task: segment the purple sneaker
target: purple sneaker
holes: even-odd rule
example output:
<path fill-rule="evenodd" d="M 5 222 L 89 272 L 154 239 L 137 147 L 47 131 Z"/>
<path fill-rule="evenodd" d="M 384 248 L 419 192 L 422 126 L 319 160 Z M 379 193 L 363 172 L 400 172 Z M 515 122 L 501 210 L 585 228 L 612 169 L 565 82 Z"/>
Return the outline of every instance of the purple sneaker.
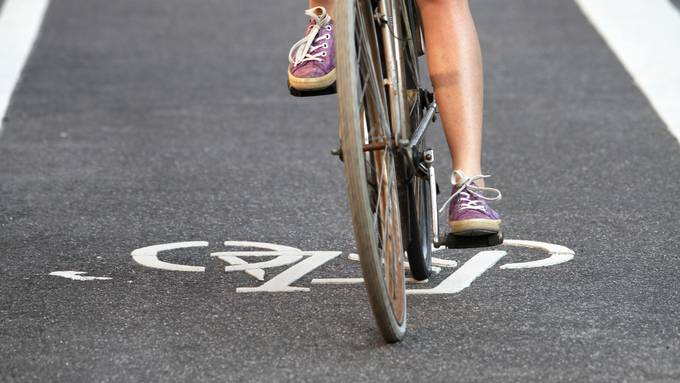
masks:
<path fill-rule="evenodd" d="M 289 53 L 288 82 L 290 87 L 299 91 L 314 91 L 327 88 L 334 84 L 336 78 L 334 40 L 334 24 L 324 7 L 316 7 L 305 10 L 305 14 L 309 16 L 311 20 L 305 32 L 305 36 L 293 45 Z"/>
<path fill-rule="evenodd" d="M 469 236 L 485 235 L 499 232 L 501 222 L 500 215 L 488 206 L 487 201 L 491 201 L 500 200 L 502 196 L 498 189 L 477 186 L 473 181 L 484 178 L 489 176 L 480 175 L 471 177 L 466 177 L 462 171 L 456 170 L 452 176 L 452 183 L 454 184 L 451 197 L 446 201 L 441 211 L 450 203 L 449 212 L 449 226 L 451 231 L 454 235 Z M 496 195 L 492 197 L 488 197 L 481 194 L 483 192 L 491 192 Z"/>

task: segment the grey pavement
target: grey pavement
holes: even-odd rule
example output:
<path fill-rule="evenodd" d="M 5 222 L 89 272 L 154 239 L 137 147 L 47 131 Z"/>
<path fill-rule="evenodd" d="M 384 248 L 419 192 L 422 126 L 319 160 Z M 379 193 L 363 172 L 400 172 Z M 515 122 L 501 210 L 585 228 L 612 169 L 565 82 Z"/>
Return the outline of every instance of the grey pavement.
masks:
<path fill-rule="evenodd" d="M 153 381 L 434 381 L 508 382 L 513 381 L 680 381 L 680 297 L 678 278 L 680 148 L 616 58 L 573 3 L 559 0 L 472 1 L 482 43 L 486 71 L 485 168 L 505 196 L 497 206 L 503 216 L 506 237 L 562 244 L 577 252 L 573 261 L 552 267 L 517 270 L 490 269 L 459 294 L 409 297 L 409 331 L 402 344 L 385 345 L 376 330 L 362 285 L 310 286 L 312 277 L 359 277 L 359 267 L 346 257 L 354 248 L 341 164 L 328 150 L 337 146 L 336 97 L 297 99 L 289 97 L 285 85 L 286 54 L 304 28 L 303 3 L 272 1 L 101 1 L 53 0 L 43 28 L 12 101 L 0 140 L 0 380 L 84 382 Z M 309 250 L 342 251 L 342 255 L 295 283 L 312 289 L 306 293 L 242 294 L 235 288 L 261 284 L 245 273 L 223 272 L 224 262 L 207 256 L 226 240 L 270 242 Z M 197 240 L 211 242 L 207 249 L 172 250 L 163 255 L 165 261 L 207 266 L 203 273 L 161 271 L 140 266 L 129 255 L 134 249 L 155 244 Z M 78 281 L 47 275 L 56 270 L 80 270 L 111 281 Z M 441 129 L 435 128 L 428 137 L 442 159 L 446 158 Z M 542 257 L 536 252 L 509 251 L 508 260 L 519 262 Z M 463 264 L 475 251 L 444 251 L 443 255 Z M 451 273 L 446 270 L 427 285 L 433 286 Z M 438 165 L 442 184 L 450 166 Z"/>

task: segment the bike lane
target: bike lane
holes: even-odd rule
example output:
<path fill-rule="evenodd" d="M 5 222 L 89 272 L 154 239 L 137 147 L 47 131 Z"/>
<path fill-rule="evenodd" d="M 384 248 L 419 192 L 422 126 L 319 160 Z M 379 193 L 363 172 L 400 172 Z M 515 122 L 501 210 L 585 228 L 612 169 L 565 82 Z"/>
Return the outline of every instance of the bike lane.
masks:
<path fill-rule="evenodd" d="M 371 318 L 361 284 L 313 284 L 313 280 L 360 277 L 357 263 L 347 258 L 354 249 L 340 163 L 327 152 L 337 145 L 335 98 L 290 99 L 282 81 L 288 45 L 301 34 L 301 9 L 295 4 L 206 3 L 191 6 L 180 1 L 62 2 L 51 4 L 44 29 L 15 96 L 0 141 L 0 184 L 2 217 L 0 302 L 2 375 L 19 380 L 54 378 L 58 380 L 253 380 L 345 381 L 350 379 L 451 381 L 671 379 L 678 376 L 677 231 L 678 146 L 619 63 L 573 3 L 536 0 L 509 4 L 498 1 L 472 3 L 482 41 L 486 71 L 486 166 L 506 198 L 499 207 L 504 216 L 507 238 L 562 244 L 575 252 L 574 260 L 555 266 L 530 269 L 500 269 L 499 265 L 543 259 L 541 251 L 514 249 L 457 293 L 409 297 L 409 334 L 402 345 L 383 346 Z M 224 241 L 255 241 L 338 255 L 292 284 L 308 292 L 237 293 L 238 288 L 258 288 L 290 267 L 225 271 L 254 260 L 226 253 Z M 132 259 L 134 250 L 152 245 L 187 241 L 202 242 L 200 247 L 170 250 L 159 256 L 164 261 L 196 268 L 203 272 L 164 271 L 144 266 Z M 458 262 L 416 289 L 434 288 L 474 259 L 478 251 L 447 251 L 440 258 Z M 96 280 L 76 280 L 50 275 L 54 271 L 82 271 Z M 440 154 L 445 153 L 441 131 L 433 130 L 428 137 Z"/>

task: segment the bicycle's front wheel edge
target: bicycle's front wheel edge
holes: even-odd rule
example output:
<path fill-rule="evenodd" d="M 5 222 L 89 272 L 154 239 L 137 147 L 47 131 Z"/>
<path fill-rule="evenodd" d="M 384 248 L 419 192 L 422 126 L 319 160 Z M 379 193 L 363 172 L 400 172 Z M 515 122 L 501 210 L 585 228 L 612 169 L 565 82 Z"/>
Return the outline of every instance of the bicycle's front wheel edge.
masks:
<path fill-rule="evenodd" d="M 364 144 L 379 139 L 387 140 L 391 138 L 387 128 L 376 134 L 385 121 L 377 121 L 382 114 L 375 110 L 378 104 L 385 101 L 376 92 L 384 86 L 371 86 L 367 72 L 361 74 L 359 66 L 375 60 L 369 60 L 371 47 L 360 45 L 368 42 L 356 39 L 356 32 L 367 33 L 360 28 L 371 29 L 373 21 L 368 8 L 361 8 L 364 4 L 359 2 L 359 10 L 355 1 L 338 1 L 336 5 L 336 64 L 341 148 L 345 167 L 345 175 L 355 237 L 363 274 L 372 311 L 383 336 L 388 342 L 398 341 L 404 336 L 406 325 L 406 301 L 402 243 L 394 158 L 389 149 L 373 152 L 364 152 Z M 359 65 L 358 58 L 362 54 L 362 59 Z"/>

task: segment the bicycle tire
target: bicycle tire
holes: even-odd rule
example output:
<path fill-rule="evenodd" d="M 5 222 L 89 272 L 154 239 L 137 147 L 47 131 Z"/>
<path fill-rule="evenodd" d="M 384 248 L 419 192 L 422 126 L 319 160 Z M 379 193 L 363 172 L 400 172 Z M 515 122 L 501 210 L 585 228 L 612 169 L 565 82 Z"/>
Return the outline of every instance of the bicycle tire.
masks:
<path fill-rule="evenodd" d="M 432 267 L 432 236 L 431 213 L 429 202 L 430 185 L 428 181 L 416 177 L 413 181 L 413 185 L 410 186 L 413 191 L 411 202 L 413 205 L 410 209 L 410 222 L 409 227 L 410 233 L 410 239 L 407 249 L 407 253 L 411 274 L 414 279 L 418 281 L 422 281 L 430 278 Z"/>
<path fill-rule="evenodd" d="M 404 267 L 404 251 L 395 166 L 391 148 L 387 146 L 382 150 L 366 152 L 363 145 L 381 135 L 373 133 L 380 128 L 385 142 L 392 138 L 389 121 L 384 121 L 386 113 L 381 114 L 373 110 L 386 101 L 383 84 L 373 84 L 383 77 L 375 75 L 381 71 L 379 41 L 376 33 L 371 4 L 359 1 L 336 1 L 336 64 L 340 137 L 348 195 L 356 244 L 370 304 L 377 325 L 386 341 L 395 342 L 401 340 L 405 333 L 407 318 Z M 356 32 L 371 34 L 371 39 L 356 38 Z M 363 64 L 370 73 L 360 73 Z M 367 90 L 369 81 L 372 86 Z"/>
<path fill-rule="evenodd" d="M 423 136 L 414 151 L 399 164 L 406 180 L 402 188 L 402 221 L 404 225 L 404 236 L 408 239 L 407 252 L 411 275 L 415 280 L 422 281 L 430 277 L 432 267 L 431 263 L 433 247 L 432 216 L 430 205 L 430 182 L 426 176 L 415 174 L 414 158 L 418 163 L 426 147 L 425 138 Z M 407 137 L 411 137 L 418 126 L 428 105 L 431 100 L 421 88 L 421 80 L 418 62 L 418 57 L 423 55 L 421 36 L 420 19 L 415 1 L 411 0 L 406 0 L 395 11 L 401 37 L 402 65 L 404 90 L 401 95 L 405 109 L 409 114 L 405 116 L 404 129 Z"/>

